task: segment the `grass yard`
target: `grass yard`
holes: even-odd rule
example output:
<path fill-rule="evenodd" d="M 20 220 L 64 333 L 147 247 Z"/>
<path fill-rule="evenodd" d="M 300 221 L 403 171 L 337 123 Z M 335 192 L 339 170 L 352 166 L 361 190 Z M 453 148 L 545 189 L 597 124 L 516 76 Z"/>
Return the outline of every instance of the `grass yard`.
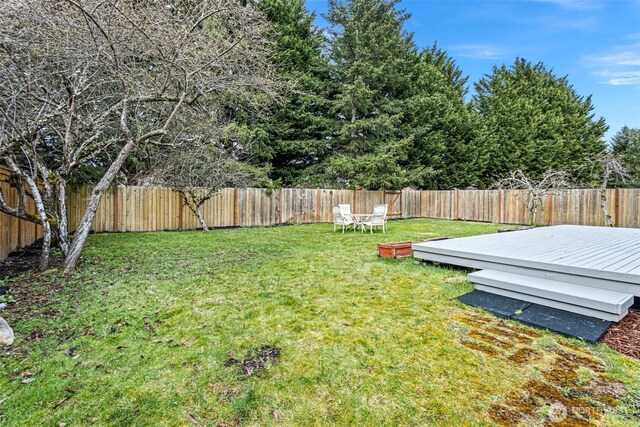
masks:
<path fill-rule="evenodd" d="M 376 242 L 414 240 L 440 236 L 454 237 L 495 232 L 497 225 L 429 220 L 391 221 L 388 234 L 332 233 L 332 225 L 315 225 L 185 232 L 92 235 L 78 272 L 65 282 L 57 270 L 26 280 L 46 304 L 22 311 L 19 291 L 16 304 L 3 314 L 14 327 L 19 340 L 0 359 L 0 426 L 161 425 L 287 425 L 423 425 L 427 426 L 512 425 L 580 425 L 637 426 L 640 422 L 640 363 L 601 345 L 591 345 L 496 318 L 450 299 L 472 289 L 461 271 L 414 264 L 413 259 L 391 260 L 376 257 Z"/>

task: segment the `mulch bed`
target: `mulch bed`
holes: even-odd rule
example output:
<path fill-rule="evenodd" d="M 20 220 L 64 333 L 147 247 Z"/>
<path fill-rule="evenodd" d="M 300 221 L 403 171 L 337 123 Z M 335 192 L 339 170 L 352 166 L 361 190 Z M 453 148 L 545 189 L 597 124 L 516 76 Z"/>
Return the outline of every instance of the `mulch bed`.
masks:
<path fill-rule="evenodd" d="M 601 341 L 619 352 L 633 358 L 640 359 L 640 312 L 631 311 L 625 318 L 618 323 L 613 325 L 607 332 Z"/>
<path fill-rule="evenodd" d="M 38 270 L 40 259 L 41 242 L 39 241 L 29 246 L 21 249 L 10 254 L 8 258 L 0 262 L 0 279 L 5 282 L 1 284 L 15 301 L 4 308 L 0 310 L 0 316 L 6 317 L 10 316 L 14 322 L 38 316 L 51 317 L 57 317 L 59 313 L 55 306 L 54 299 L 64 285 L 60 274 L 49 274 L 55 272 L 54 268 L 61 263 L 61 259 L 53 255 L 50 261 L 52 270 L 41 274 Z"/>
<path fill-rule="evenodd" d="M 29 246 L 13 252 L 4 260 L 0 261 L 0 279 L 15 277 L 27 272 L 34 271 L 38 267 L 40 259 L 41 241 L 39 241 Z"/>

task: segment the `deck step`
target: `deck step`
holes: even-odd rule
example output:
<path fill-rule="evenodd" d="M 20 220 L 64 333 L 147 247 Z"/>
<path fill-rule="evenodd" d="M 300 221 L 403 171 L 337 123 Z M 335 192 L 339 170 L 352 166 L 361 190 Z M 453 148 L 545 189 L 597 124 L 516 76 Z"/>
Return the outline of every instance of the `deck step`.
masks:
<path fill-rule="evenodd" d="M 478 290 L 519 299 L 551 307 L 612 321 L 619 321 L 628 313 L 628 309 L 635 302 L 632 294 L 624 293 L 559 281 L 493 270 L 483 270 L 469 274 L 469 279 Z"/>

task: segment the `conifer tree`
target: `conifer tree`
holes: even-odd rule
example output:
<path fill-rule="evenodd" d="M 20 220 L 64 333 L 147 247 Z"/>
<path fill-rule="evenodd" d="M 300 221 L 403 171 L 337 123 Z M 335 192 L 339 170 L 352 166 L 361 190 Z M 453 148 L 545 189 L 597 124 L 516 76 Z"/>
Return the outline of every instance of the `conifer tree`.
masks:
<path fill-rule="evenodd" d="M 488 156 L 484 178 L 485 182 L 491 182 L 521 168 L 534 178 L 540 178 L 548 169 L 563 169 L 577 174 L 576 179 L 581 180 L 580 171 L 584 170 L 589 157 L 593 157 L 605 149 L 603 137 L 607 127 L 603 118 L 595 118 L 591 97 L 581 97 L 569 83 L 567 77 L 557 77 L 541 63 L 534 64 L 518 57 L 511 67 L 494 67 L 491 74 L 483 78 L 475 85 L 476 93 L 473 99 L 473 104 L 483 124 L 479 131 L 478 142 Z"/>
<path fill-rule="evenodd" d="M 327 19 L 330 24 L 332 76 L 339 84 L 338 94 L 333 102 L 333 113 L 336 119 L 336 130 L 330 141 L 333 155 L 321 167 L 308 171 L 326 184 L 351 187 L 396 189 L 411 185 L 420 185 L 424 178 L 426 169 L 409 161 L 416 135 L 407 131 L 405 114 L 407 107 L 404 102 L 411 96 L 411 81 L 418 59 L 417 50 L 411 35 L 404 30 L 403 25 L 408 18 L 407 14 L 397 8 L 398 0 L 351 0 L 345 1 L 331 0 Z"/>
<path fill-rule="evenodd" d="M 255 3 L 271 23 L 273 30 L 271 34 L 274 44 L 275 55 L 274 60 L 281 78 L 290 84 L 292 89 L 284 95 L 280 103 L 272 106 L 272 113 L 266 123 L 254 127 L 254 139 L 260 139 L 258 157 L 272 165 L 271 176 L 273 180 L 283 185 L 304 185 L 300 175 L 306 169 L 318 163 L 327 156 L 329 146 L 327 140 L 330 133 L 330 115 L 331 83 L 327 61 L 322 55 L 322 50 L 325 40 L 320 31 L 313 25 L 314 15 L 305 8 L 304 0 L 261 0 Z M 257 128 L 260 134 L 255 134 Z"/>
<path fill-rule="evenodd" d="M 452 58 L 443 50 L 434 45 L 420 53 L 412 88 L 413 96 L 406 104 L 407 114 L 411 114 L 409 128 L 415 135 L 415 142 L 411 156 L 412 160 L 422 166 L 429 168 L 435 172 L 429 175 L 421 187 L 437 189 L 461 188 L 480 185 L 479 179 L 487 159 L 481 148 L 477 145 L 475 135 L 479 123 L 469 104 L 465 102 L 467 78 L 457 66 Z"/>

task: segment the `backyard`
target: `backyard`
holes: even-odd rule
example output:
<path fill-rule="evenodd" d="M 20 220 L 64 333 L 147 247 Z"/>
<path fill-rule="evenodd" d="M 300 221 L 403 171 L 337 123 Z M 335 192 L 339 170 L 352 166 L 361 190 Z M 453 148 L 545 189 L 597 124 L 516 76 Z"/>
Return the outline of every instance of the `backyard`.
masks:
<path fill-rule="evenodd" d="M 441 236 L 456 237 L 495 232 L 498 225 L 435 220 L 391 221 L 388 234 L 333 233 L 331 225 L 308 225 L 262 228 L 221 229 L 206 233 L 197 231 L 90 235 L 79 269 L 66 280 L 55 267 L 40 275 L 9 279 L 15 301 L 2 313 L 14 327 L 18 340 L 0 357 L 0 425 L 514 425 L 520 422 L 535 426 L 558 420 L 558 425 L 639 425 L 640 363 L 599 344 L 592 345 L 494 317 L 451 299 L 471 289 L 463 271 L 413 263 L 413 259 L 381 259 L 376 256 L 376 242 L 418 240 Z"/>

